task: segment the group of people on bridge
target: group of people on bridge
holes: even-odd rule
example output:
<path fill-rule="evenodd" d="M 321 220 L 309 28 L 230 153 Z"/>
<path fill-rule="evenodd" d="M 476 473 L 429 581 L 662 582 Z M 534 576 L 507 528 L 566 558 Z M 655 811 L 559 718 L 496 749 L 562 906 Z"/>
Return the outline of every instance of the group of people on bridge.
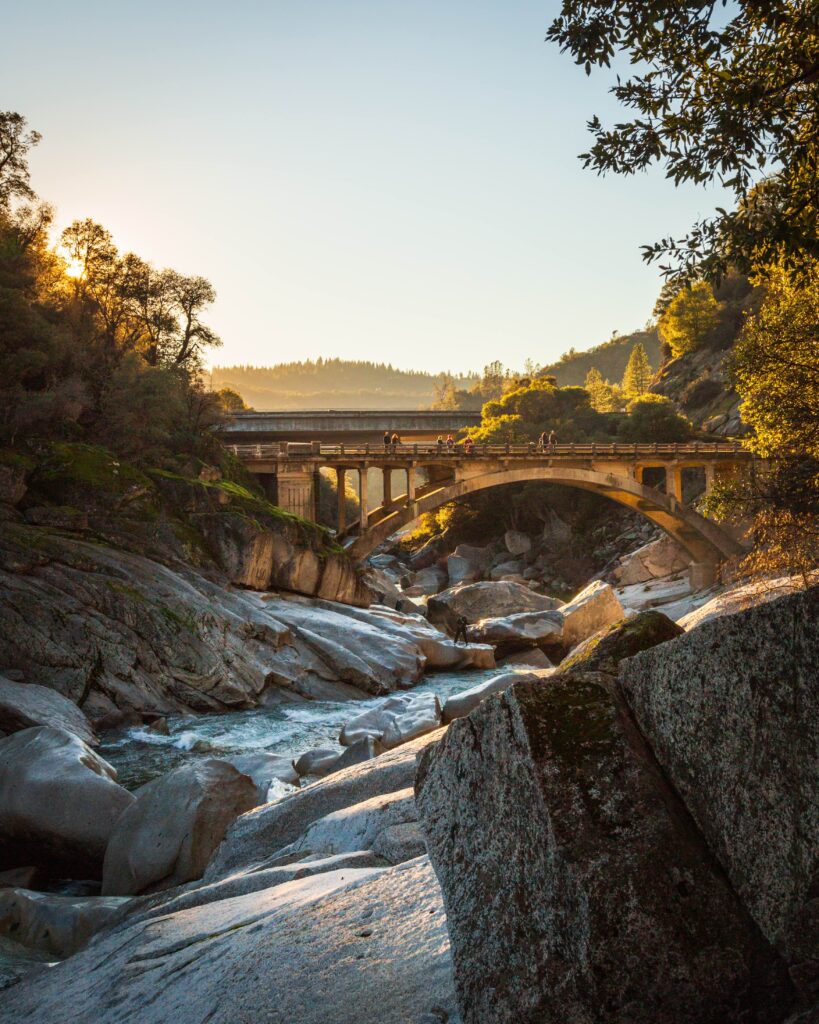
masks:
<path fill-rule="evenodd" d="M 540 435 L 537 442 L 529 442 L 530 451 L 551 452 L 556 451 L 557 441 L 556 431 L 553 429 L 548 433 L 544 430 Z M 396 432 L 390 433 L 387 429 L 383 436 L 384 454 L 396 454 L 398 446 L 402 443 L 399 436 Z M 444 441 L 443 435 L 437 435 L 436 446 L 439 454 L 443 454 L 445 450 L 450 455 L 455 453 L 457 445 L 453 435 L 449 434 Z M 463 442 L 463 451 L 468 456 L 473 454 L 474 448 L 474 440 L 468 435 Z"/>

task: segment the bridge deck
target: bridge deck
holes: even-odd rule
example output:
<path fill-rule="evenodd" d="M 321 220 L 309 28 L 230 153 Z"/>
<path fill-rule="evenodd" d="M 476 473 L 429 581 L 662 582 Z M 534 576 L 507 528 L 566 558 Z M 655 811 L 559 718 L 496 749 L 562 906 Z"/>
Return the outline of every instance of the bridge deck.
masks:
<path fill-rule="evenodd" d="M 656 444 L 607 444 L 598 442 L 561 444 L 543 449 L 534 444 L 475 444 L 470 454 L 463 444 L 458 444 L 451 451 L 435 444 L 402 444 L 387 447 L 375 444 L 356 445 L 312 443 L 233 444 L 225 446 L 243 462 L 290 460 L 301 462 L 314 459 L 326 464 L 363 460 L 390 463 L 411 462 L 417 459 L 454 459 L 458 458 L 573 459 L 584 457 L 645 460 L 654 458 L 671 461 L 682 458 L 713 459 L 729 458 L 733 460 L 754 457 L 739 442 L 726 441 Z"/>

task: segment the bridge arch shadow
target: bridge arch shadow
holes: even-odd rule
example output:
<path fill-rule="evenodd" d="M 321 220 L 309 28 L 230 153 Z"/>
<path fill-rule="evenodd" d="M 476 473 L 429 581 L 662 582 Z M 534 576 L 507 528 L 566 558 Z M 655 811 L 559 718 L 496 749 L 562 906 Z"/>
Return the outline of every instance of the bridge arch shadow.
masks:
<path fill-rule="evenodd" d="M 446 481 L 422 494 L 412 503 L 373 511 L 374 523 L 364 532 L 354 536 L 345 548 L 352 558 L 359 560 L 365 558 L 397 531 L 412 524 L 424 514 L 472 493 L 513 483 L 538 481 L 573 487 L 597 493 L 640 513 L 670 536 L 690 555 L 692 562 L 715 564 L 729 557 L 743 553 L 743 546 L 720 526 L 668 495 L 633 478 L 586 469 L 555 466 L 529 466 L 482 473 L 455 481 Z"/>

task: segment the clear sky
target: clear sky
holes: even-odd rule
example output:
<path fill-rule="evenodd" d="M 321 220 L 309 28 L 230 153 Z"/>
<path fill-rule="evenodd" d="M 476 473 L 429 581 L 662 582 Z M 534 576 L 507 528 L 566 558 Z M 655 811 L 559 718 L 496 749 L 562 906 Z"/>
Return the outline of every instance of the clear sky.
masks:
<path fill-rule="evenodd" d="M 638 245 L 683 230 L 715 204 L 713 192 L 676 190 L 658 173 L 627 180 L 584 173 L 576 155 L 588 147 L 585 120 L 595 112 L 610 122 L 617 114 L 604 71 L 589 77 L 543 38 L 558 0 L 196 0 L 76 0 L 72 3 L 30 0 L 4 9 L 0 56 L 0 109 L 18 110 L 45 136 L 31 160 L 34 187 L 56 207 L 59 226 L 89 215 L 108 227 L 118 244 L 157 263 L 209 277 L 219 295 L 209 320 L 225 340 L 213 362 L 266 364 L 321 355 L 373 359 L 429 370 L 478 368 L 495 357 L 516 368 L 528 357 L 545 364 L 569 347 L 585 348 L 645 324 L 661 282 L 658 271 L 642 262 Z"/>

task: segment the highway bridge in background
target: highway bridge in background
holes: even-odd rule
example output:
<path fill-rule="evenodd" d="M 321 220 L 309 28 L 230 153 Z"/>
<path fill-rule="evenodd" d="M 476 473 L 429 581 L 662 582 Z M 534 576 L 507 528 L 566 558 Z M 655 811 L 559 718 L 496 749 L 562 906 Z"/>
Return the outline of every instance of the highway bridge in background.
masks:
<path fill-rule="evenodd" d="M 416 442 L 433 441 L 440 435 L 455 434 L 465 428 L 478 426 L 481 421 L 480 412 L 413 410 L 323 410 L 319 411 L 245 412 L 235 414 L 219 434 L 227 444 L 240 444 L 315 440 L 323 442 L 381 443 L 384 432 L 397 433 L 402 441 L 409 439 Z"/>

